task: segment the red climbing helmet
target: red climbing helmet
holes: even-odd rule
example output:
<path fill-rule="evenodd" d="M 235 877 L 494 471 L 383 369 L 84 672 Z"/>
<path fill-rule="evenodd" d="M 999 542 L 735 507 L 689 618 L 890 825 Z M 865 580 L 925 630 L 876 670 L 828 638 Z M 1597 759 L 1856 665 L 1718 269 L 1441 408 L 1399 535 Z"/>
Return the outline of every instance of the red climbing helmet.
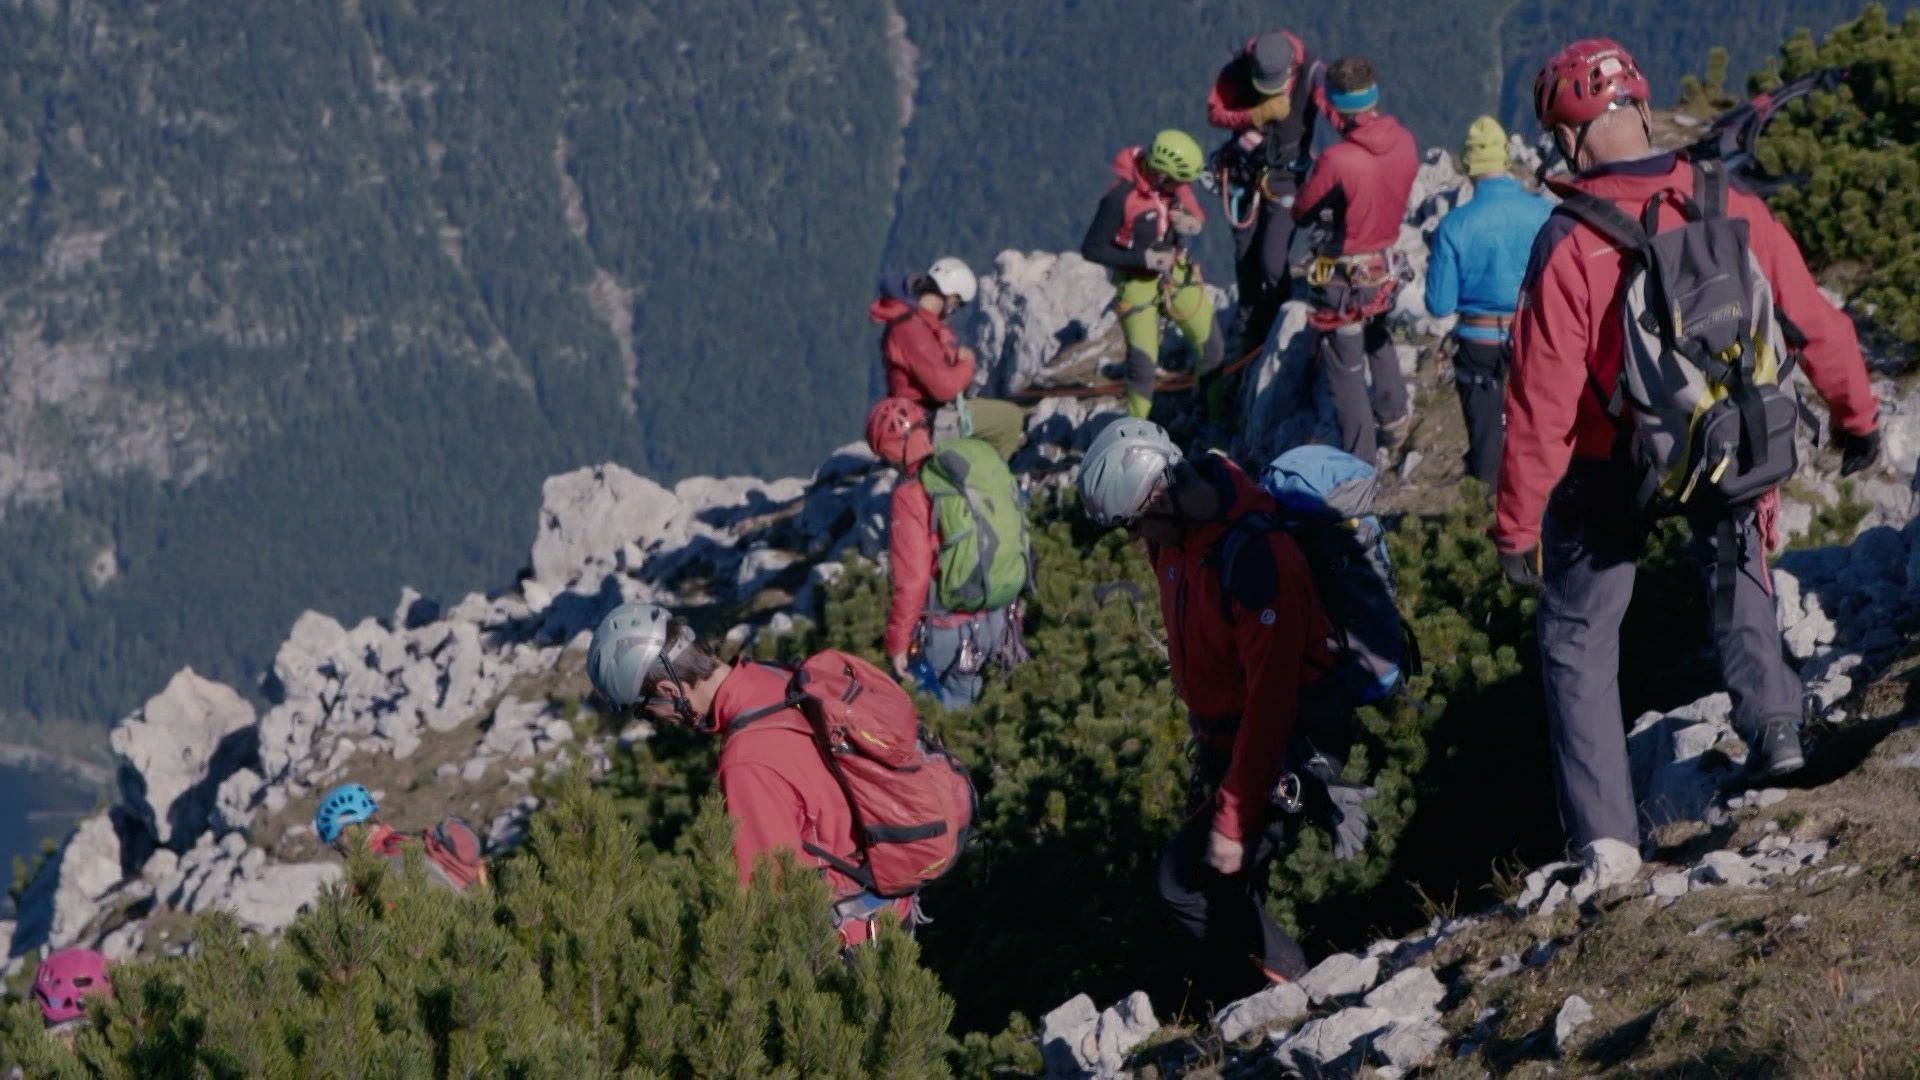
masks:
<path fill-rule="evenodd" d="M 70 948 L 53 952 L 42 961 L 35 975 L 32 991 L 47 1024 L 56 1024 L 77 1018 L 84 1013 L 83 998 L 95 995 L 113 996 L 107 973 L 107 962 L 102 954 L 91 949 Z"/>
<path fill-rule="evenodd" d="M 1631 55 L 1619 43 L 1605 37 L 1579 40 L 1565 47 L 1544 65 L 1536 79 L 1533 98 L 1536 115 L 1542 127 L 1549 130 L 1563 124 L 1580 129 L 1606 112 L 1625 103 L 1644 103 L 1650 99 L 1650 86 Z"/>
<path fill-rule="evenodd" d="M 905 468 L 931 455 L 931 425 L 926 412 L 920 405 L 906 398 L 889 397 L 879 400 L 870 411 L 866 426 L 866 444 L 881 460 Z"/>

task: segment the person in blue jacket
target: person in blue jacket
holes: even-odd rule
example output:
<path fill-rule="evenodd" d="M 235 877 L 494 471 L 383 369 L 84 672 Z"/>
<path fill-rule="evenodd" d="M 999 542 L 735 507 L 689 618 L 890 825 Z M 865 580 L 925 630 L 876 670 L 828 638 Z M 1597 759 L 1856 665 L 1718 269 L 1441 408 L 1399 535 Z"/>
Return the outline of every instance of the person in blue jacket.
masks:
<path fill-rule="evenodd" d="M 1491 487 L 1495 482 L 1504 440 L 1504 401 L 1510 327 L 1534 239 L 1552 211 L 1552 201 L 1528 191 L 1508 173 L 1507 135 L 1495 119 L 1483 115 L 1469 127 L 1462 162 L 1474 185 L 1472 199 L 1446 214 L 1433 234 L 1425 290 L 1426 307 L 1435 318 L 1460 313 L 1453 335 L 1455 380 L 1468 432 L 1467 473 Z"/>

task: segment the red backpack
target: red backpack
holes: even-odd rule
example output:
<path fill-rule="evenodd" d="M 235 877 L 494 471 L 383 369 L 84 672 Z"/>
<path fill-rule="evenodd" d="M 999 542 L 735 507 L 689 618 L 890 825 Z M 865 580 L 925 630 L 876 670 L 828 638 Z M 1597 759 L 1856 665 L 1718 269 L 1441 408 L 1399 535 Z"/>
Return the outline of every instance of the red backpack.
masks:
<path fill-rule="evenodd" d="M 951 870 L 966 844 L 976 808 L 975 792 L 966 769 L 921 724 L 908 693 L 880 668 L 857 656 L 829 649 L 813 656 L 792 671 L 787 693 L 782 702 L 742 714 L 730 725 L 729 734 L 782 709 L 796 708 L 808 719 L 827 768 L 837 780 L 851 807 L 859 864 L 809 843 L 805 850 L 880 897 L 907 897 Z"/>
<path fill-rule="evenodd" d="M 368 834 L 368 849 L 393 861 L 397 869 L 404 865 L 404 845 L 411 840 L 421 842 L 426 867 L 433 873 L 433 880 L 462 893 L 476 883 L 485 884 L 488 880 L 484 861 L 481 856 L 481 843 L 473 829 L 461 818 L 450 816 L 422 834 L 403 833 L 382 824 Z"/>

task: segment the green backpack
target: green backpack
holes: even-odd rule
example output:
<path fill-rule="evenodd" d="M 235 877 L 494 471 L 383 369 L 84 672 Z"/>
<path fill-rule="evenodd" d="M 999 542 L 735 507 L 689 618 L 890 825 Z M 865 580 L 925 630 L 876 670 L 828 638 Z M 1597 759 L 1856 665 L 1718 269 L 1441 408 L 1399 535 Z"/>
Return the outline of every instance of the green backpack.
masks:
<path fill-rule="evenodd" d="M 966 436 L 939 443 L 921 468 L 920 479 L 931 500 L 939 542 L 935 599 L 946 611 L 969 612 L 994 610 L 1013 602 L 1025 588 L 1029 579 L 1030 548 L 1026 516 L 1014 479 L 1005 462 L 987 442 Z"/>

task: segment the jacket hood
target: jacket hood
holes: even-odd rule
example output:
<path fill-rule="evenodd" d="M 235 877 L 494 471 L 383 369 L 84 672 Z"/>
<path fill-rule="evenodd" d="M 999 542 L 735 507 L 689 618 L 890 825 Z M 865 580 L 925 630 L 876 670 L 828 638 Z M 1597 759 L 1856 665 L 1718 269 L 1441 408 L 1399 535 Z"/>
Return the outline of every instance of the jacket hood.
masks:
<path fill-rule="evenodd" d="M 1665 152 L 1634 160 L 1599 166 L 1570 179 L 1548 180 L 1548 186 L 1562 196 L 1574 191 L 1620 202 L 1644 202 L 1657 194 L 1671 192 L 1691 196 L 1693 185 L 1692 169 L 1676 153 Z"/>
<path fill-rule="evenodd" d="M 1383 157 L 1395 150 L 1402 143 L 1411 141 L 1411 135 L 1395 117 L 1379 113 L 1364 114 L 1353 120 L 1344 133 L 1345 140 L 1377 157 Z"/>
<path fill-rule="evenodd" d="M 1225 497 L 1227 509 L 1219 519 L 1195 526 L 1187 531 L 1181 547 L 1191 549 L 1194 544 L 1210 545 L 1224 532 L 1232 521 L 1248 513 L 1276 511 L 1276 505 L 1270 495 L 1252 478 L 1226 457 L 1211 452 L 1192 460 L 1195 471 L 1214 486 Z"/>
<path fill-rule="evenodd" d="M 1112 170 L 1117 179 L 1131 186 L 1144 189 L 1150 188 L 1140 166 L 1144 148 L 1140 146 L 1131 146 L 1119 151 L 1112 163 Z"/>
<path fill-rule="evenodd" d="M 870 320 L 876 324 L 885 325 L 915 310 L 914 305 L 890 295 L 883 295 L 871 302 L 868 312 Z"/>

